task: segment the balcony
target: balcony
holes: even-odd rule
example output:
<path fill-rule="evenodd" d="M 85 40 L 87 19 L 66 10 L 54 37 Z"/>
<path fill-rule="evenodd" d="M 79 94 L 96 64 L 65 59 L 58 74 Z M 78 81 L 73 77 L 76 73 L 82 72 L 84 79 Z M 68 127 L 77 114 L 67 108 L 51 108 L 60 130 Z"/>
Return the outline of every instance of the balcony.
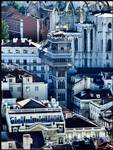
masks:
<path fill-rule="evenodd" d="M 53 58 L 71 58 L 72 53 L 70 52 L 72 51 L 48 51 L 47 54 L 48 57 Z"/>
<path fill-rule="evenodd" d="M 66 42 L 64 43 L 70 42 L 70 39 L 68 37 L 62 36 L 59 35 L 58 37 L 48 36 L 48 40 L 51 42 L 52 42 L 56 43 L 54 42 L 58 43 L 62 43 Z"/>
<path fill-rule="evenodd" d="M 53 67 L 53 66 L 56 67 L 71 67 L 72 66 L 71 62 L 56 62 L 48 61 L 48 64 Z"/>

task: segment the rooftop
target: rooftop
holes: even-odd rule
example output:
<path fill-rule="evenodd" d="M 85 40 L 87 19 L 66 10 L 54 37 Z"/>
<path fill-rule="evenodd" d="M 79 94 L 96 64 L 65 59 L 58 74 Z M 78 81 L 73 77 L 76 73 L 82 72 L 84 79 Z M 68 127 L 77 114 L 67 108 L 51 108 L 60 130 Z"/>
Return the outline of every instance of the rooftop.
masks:
<path fill-rule="evenodd" d="M 2 71 L 1 78 L 3 81 L 3 78 L 5 82 L 6 76 L 9 77 L 16 77 L 16 81 L 17 83 L 21 83 L 22 82 L 22 78 L 27 76 L 27 77 L 31 76 L 33 78 L 33 82 L 42 82 L 47 83 L 47 82 L 38 76 L 27 71 L 21 68 L 19 68 L 15 66 L 11 67 L 13 66 L 7 65 L 7 67 L 5 66 L 3 66 Z"/>
<path fill-rule="evenodd" d="M 106 13 L 98 15 L 98 17 L 108 17 L 112 18 L 113 16 L 113 14 L 111 13 Z"/>
<path fill-rule="evenodd" d="M 5 132 L 2 132 L 1 137 L 1 141 L 7 141 L 11 140 L 16 141 L 16 146 L 17 148 L 21 148 L 22 150 L 23 146 L 23 135 L 26 134 L 26 132 L 13 132 L 9 133 Z M 43 135 L 41 131 L 34 131 L 36 132 L 30 131 L 31 132 L 27 131 L 27 135 L 28 134 L 30 134 L 33 141 L 33 144 L 31 144 L 31 149 L 38 148 L 40 148 L 44 146 L 44 140 Z"/>
<path fill-rule="evenodd" d="M 8 98 L 12 98 L 12 94 L 11 94 L 10 90 L 3 90 L 2 93 L 2 97 L 3 99 Z"/>
<path fill-rule="evenodd" d="M 73 117 L 65 119 L 66 127 L 67 128 L 79 128 L 92 127 L 96 127 L 98 126 L 86 118 L 80 115 L 74 115 Z"/>
<path fill-rule="evenodd" d="M 39 101 L 34 99 L 23 99 L 25 100 L 21 100 L 17 102 L 17 104 L 21 109 L 30 108 L 46 108 L 48 107 Z"/>
<path fill-rule="evenodd" d="M 108 89 L 99 89 L 95 90 L 89 89 L 85 89 L 83 90 L 74 96 L 76 96 L 76 97 L 81 99 L 82 100 L 87 99 L 85 100 L 90 99 L 97 99 L 104 98 L 108 97 L 112 95 L 110 90 Z"/>
<path fill-rule="evenodd" d="M 29 41 L 23 38 L 24 39 L 13 39 L 3 44 L 2 47 L 36 47 L 31 43 L 29 43 Z"/>

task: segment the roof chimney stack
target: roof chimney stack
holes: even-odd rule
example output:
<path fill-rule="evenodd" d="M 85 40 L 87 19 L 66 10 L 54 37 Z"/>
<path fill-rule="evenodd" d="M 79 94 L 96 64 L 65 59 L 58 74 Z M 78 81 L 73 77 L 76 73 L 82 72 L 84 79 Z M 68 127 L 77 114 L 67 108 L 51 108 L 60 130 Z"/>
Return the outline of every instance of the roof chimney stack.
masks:
<path fill-rule="evenodd" d="M 31 137 L 30 134 L 24 134 L 23 137 L 23 149 L 31 149 L 31 146 L 30 146 L 33 142 Z"/>

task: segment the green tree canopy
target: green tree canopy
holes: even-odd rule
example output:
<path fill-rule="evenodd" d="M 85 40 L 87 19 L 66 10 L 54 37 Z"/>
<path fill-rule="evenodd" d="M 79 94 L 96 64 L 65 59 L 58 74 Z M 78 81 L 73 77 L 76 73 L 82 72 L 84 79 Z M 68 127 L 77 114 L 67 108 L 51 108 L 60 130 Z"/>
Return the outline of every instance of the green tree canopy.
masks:
<path fill-rule="evenodd" d="M 2 19 L 1 26 L 1 39 L 5 40 L 6 41 L 9 37 L 8 30 L 9 28 L 5 20 Z"/>
<path fill-rule="evenodd" d="M 20 8 L 19 7 L 18 4 L 14 1 L 8 1 L 8 6 L 11 6 L 15 8 L 16 9 Z"/>

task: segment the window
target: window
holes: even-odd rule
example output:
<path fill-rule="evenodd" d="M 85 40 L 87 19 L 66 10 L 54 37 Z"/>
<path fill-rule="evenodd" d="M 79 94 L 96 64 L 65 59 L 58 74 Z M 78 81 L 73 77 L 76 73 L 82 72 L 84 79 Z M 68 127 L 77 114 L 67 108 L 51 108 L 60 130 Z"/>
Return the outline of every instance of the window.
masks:
<path fill-rule="evenodd" d="M 44 74 L 41 74 L 41 78 L 44 79 Z"/>
<path fill-rule="evenodd" d="M 58 44 L 56 43 L 52 43 L 51 48 L 53 50 L 57 50 L 58 48 Z"/>
<path fill-rule="evenodd" d="M 63 144 L 63 138 L 61 136 L 59 139 L 59 144 Z"/>
<path fill-rule="evenodd" d="M 41 70 L 44 71 L 44 66 L 41 66 Z"/>
<path fill-rule="evenodd" d="M 40 98 L 36 97 L 34 98 L 37 100 Z"/>
<path fill-rule="evenodd" d="M 111 51 L 111 45 L 112 47 L 111 43 L 111 39 L 109 39 L 107 45 L 107 50 L 105 51 Z"/>
<path fill-rule="evenodd" d="M 68 50 L 71 49 L 71 43 L 67 43 L 67 48 Z"/>
<path fill-rule="evenodd" d="M 8 143 L 9 149 L 11 148 L 12 149 L 13 148 L 13 144 L 12 143 Z"/>
<path fill-rule="evenodd" d="M 33 64 L 36 64 L 38 62 L 35 60 L 33 60 Z"/>
<path fill-rule="evenodd" d="M 110 63 L 107 63 L 107 67 L 109 68 L 110 67 Z"/>
<path fill-rule="evenodd" d="M 108 23 L 108 29 L 111 28 L 111 23 Z"/>
<path fill-rule="evenodd" d="M 21 52 L 17 49 L 16 48 L 16 53 L 20 53 Z"/>
<path fill-rule="evenodd" d="M 12 53 L 10 49 L 9 48 L 8 53 Z"/>
<path fill-rule="evenodd" d="M 58 89 L 65 89 L 65 81 L 64 80 L 62 81 L 58 81 Z"/>
<path fill-rule="evenodd" d="M 107 61 L 109 58 L 108 53 L 106 56 Z"/>
<path fill-rule="evenodd" d="M 2 59 L 2 63 L 5 63 L 4 59 L 3 61 Z"/>
<path fill-rule="evenodd" d="M 8 64 L 12 64 L 12 60 L 10 59 L 9 58 Z"/>
<path fill-rule="evenodd" d="M 88 50 L 87 49 L 87 31 L 88 30 L 84 29 L 84 51 Z"/>
<path fill-rule="evenodd" d="M 13 87 L 11 87 L 9 88 L 12 93 L 13 91 Z"/>
<path fill-rule="evenodd" d="M 17 91 L 21 92 L 19 91 L 21 91 L 21 87 L 17 87 Z"/>
<path fill-rule="evenodd" d="M 27 66 L 24 66 L 24 69 L 27 70 Z"/>
<path fill-rule="evenodd" d="M 87 67 L 87 58 L 85 58 L 84 63 L 85 63 L 85 67 Z"/>
<path fill-rule="evenodd" d="M 27 82 L 31 81 L 30 80 L 29 78 L 30 77 L 26 78 Z"/>
<path fill-rule="evenodd" d="M 33 66 L 33 71 L 36 71 L 36 66 Z"/>
<path fill-rule="evenodd" d="M 103 50 L 103 38 L 101 41 L 101 50 Z"/>
<path fill-rule="evenodd" d="M 12 79 L 9 79 L 9 82 L 12 82 Z"/>
<path fill-rule="evenodd" d="M 58 77 L 65 77 L 65 71 L 58 71 Z"/>
<path fill-rule="evenodd" d="M 35 88 L 35 91 L 38 91 L 39 89 L 39 87 L 37 85 Z"/>
<path fill-rule="evenodd" d="M 64 47 L 61 47 L 61 51 L 64 51 Z"/>
<path fill-rule="evenodd" d="M 76 38 L 74 42 L 76 52 L 77 50 L 78 52 L 78 39 Z"/>
<path fill-rule="evenodd" d="M 23 53 L 26 54 L 29 52 L 27 50 L 23 50 Z"/>
<path fill-rule="evenodd" d="M 26 87 L 26 92 L 30 92 L 30 87 Z"/>
<path fill-rule="evenodd" d="M 20 60 L 16 60 L 16 64 L 20 64 Z"/>
<path fill-rule="evenodd" d="M 58 96 L 58 101 L 65 101 L 65 93 L 59 93 Z"/>
<path fill-rule="evenodd" d="M 52 79 L 52 77 L 53 76 L 49 75 L 49 79 Z"/>
<path fill-rule="evenodd" d="M 90 34 L 90 39 L 91 37 L 90 43 L 91 41 L 90 45 L 90 48 L 92 51 L 93 47 L 93 29 L 91 29 Z"/>
<path fill-rule="evenodd" d="M 25 58 L 23 61 L 23 65 L 27 65 L 27 60 Z"/>

